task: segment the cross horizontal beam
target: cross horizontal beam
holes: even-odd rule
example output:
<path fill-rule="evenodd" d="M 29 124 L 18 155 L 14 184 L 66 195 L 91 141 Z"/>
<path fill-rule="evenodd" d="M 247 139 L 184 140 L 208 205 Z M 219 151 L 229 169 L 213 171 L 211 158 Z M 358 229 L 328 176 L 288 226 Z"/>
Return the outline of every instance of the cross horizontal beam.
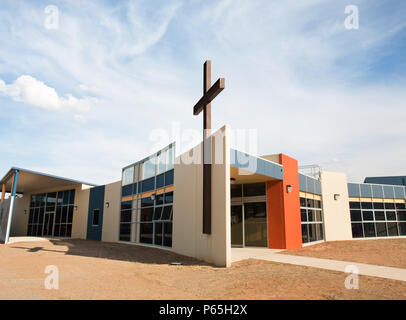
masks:
<path fill-rule="evenodd" d="M 194 115 L 198 115 L 204 108 L 207 105 L 213 101 L 216 97 L 225 87 L 225 79 L 223 78 L 219 78 L 215 84 L 211 87 L 197 103 L 194 107 L 193 110 Z"/>

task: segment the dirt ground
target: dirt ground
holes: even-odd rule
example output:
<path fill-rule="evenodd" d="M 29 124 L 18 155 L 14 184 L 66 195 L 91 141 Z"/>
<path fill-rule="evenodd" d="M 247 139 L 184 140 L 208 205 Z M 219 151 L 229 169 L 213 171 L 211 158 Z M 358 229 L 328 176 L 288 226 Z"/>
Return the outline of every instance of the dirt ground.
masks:
<path fill-rule="evenodd" d="M 16 243 L 9 245 L 0 245 L 0 299 L 406 299 L 406 282 L 359 276 L 359 290 L 349 290 L 345 288 L 344 283 L 347 274 L 343 273 L 312 268 L 275 263 L 258 260 L 247 260 L 236 263 L 230 268 L 217 268 L 207 264 L 163 250 L 132 245 L 106 243 L 78 240 Z M 56 265 L 59 270 L 59 290 L 48 290 L 44 288 L 45 268 L 49 265 Z M 170 262 L 181 262 L 183 265 L 171 265 Z"/>
<path fill-rule="evenodd" d="M 284 254 L 304 256 L 329 259 L 355 262 L 378 265 L 402 268 L 406 268 L 406 239 L 380 239 L 378 240 L 363 240 L 326 242 L 310 246 L 295 250 L 291 250 L 280 252 Z"/>

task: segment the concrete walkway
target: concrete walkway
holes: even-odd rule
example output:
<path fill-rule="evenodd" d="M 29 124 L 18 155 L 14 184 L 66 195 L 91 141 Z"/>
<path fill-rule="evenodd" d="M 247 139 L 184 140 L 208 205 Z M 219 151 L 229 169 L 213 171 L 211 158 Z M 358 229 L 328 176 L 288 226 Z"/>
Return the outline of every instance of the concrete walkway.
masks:
<path fill-rule="evenodd" d="M 277 250 L 258 248 L 232 248 L 232 262 L 235 262 L 251 258 L 281 263 L 311 267 L 342 272 L 346 272 L 346 268 L 349 266 L 356 266 L 360 275 L 370 276 L 402 281 L 406 281 L 406 269 L 366 264 L 361 263 L 326 259 L 290 255 L 278 254 L 281 250 Z"/>
<path fill-rule="evenodd" d="M 28 237 L 10 237 L 9 240 L 8 244 L 23 242 L 36 242 L 45 241 L 49 241 L 49 238 L 37 237 L 30 237 L 26 236 Z"/>

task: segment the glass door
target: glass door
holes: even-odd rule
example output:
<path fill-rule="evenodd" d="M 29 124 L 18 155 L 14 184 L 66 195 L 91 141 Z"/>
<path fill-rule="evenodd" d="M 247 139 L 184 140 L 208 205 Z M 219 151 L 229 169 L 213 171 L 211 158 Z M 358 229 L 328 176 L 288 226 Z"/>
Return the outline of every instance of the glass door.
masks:
<path fill-rule="evenodd" d="M 232 246 L 239 247 L 243 247 L 243 215 L 243 209 L 242 205 L 232 205 L 231 208 L 231 242 Z"/>
<path fill-rule="evenodd" d="M 264 247 L 268 247 L 267 230 L 267 223 L 266 202 L 253 202 L 251 203 L 244 203 L 244 234 L 245 246 Z"/>

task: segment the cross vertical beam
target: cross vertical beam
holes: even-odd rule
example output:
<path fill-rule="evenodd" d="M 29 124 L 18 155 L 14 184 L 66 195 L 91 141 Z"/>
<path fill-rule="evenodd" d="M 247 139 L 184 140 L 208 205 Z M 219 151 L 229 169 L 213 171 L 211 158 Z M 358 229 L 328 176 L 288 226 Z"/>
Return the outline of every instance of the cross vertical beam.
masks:
<path fill-rule="evenodd" d="M 212 154 L 211 141 L 211 103 L 204 106 L 203 113 L 203 234 L 211 234 L 211 195 L 211 184 L 212 182 L 211 175 L 212 170 L 211 165 L 212 159 L 211 152 Z M 211 87 L 211 61 L 207 60 L 204 64 L 203 95 L 205 96 Z"/>
<path fill-rule="evenodd" d="M 212 157 L 211 116 L 211 103 L 225 87 L 225 79 L 220 77 L 212 87 L 211 82 L 211 61 L 207 60 L 204 64 L 203 77 L 203 95 L 194 107 L 193 112 L 194 115 L 199 115 L 203 110 L 203 150 L 202 154 L 203 164 L 203 234 L 211 234 L 211 226 L 212 182 Z"/>

